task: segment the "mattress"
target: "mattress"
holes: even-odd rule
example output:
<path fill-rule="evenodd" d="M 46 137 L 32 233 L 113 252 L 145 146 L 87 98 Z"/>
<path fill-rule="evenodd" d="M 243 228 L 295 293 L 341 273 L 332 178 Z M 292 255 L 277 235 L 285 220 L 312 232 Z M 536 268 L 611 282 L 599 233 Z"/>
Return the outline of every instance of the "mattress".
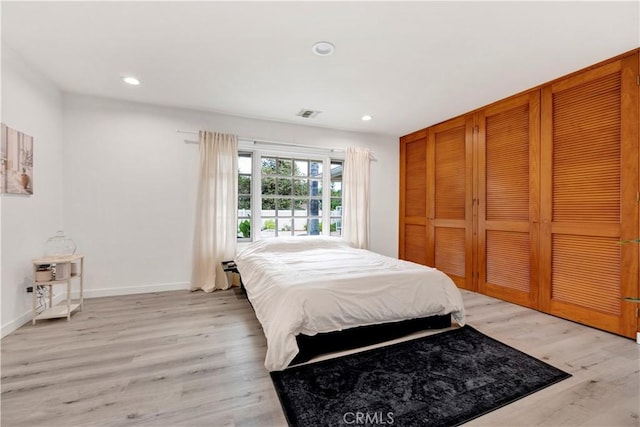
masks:
<path fill-rule="evenodd" d="M 431 316 L 450 314 L 459 325 L 464 325 L 465 314 L 461 294 L 450 278 L 439 270 L 353 247 L 341 238 L 324 236 L 300 236 L 260 240 L 252 243 L 236 257 L 237 268 L 241 275 L 248 297 L 263 328 L 267 341 L 266 367 L 269 371 L 284 370 L 299 352 L 295 337 L 299 334 L 311 335 L 357 327 Z"/>

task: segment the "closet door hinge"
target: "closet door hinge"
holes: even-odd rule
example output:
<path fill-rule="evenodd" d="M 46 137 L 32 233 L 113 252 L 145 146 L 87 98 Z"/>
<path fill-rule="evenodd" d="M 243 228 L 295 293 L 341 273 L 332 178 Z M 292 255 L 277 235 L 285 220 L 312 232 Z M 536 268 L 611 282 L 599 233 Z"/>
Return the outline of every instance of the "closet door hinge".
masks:
<path fill-rule="evenodd" d="M 637 77 L 636 80 L 637 85 L 640 86 L 640 74 L 639 74 L 635 77 Z"/>
<path fill-rule="evenodd" d="M 638 193 L 637 191 L 637 196 L 636 200 L 639 204 L 640 202 L 640 190 Z"/>

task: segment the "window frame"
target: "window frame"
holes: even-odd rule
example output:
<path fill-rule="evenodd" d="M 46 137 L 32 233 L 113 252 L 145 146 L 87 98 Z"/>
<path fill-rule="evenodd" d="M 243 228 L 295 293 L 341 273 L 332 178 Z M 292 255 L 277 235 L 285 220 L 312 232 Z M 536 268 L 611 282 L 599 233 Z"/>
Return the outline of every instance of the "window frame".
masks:
<path fill-rule="evenodd" d="M 250 175 L 245 173 L 240 173 L 240 169 L 238 166 L 238 181 L 236 187 L 236 194 L 238 205 L 236 211 L 237 236 L 237 243 L 246 242 L 251 242 L 253 234 L 253 221 L 254 213 L 253 209 L 254 205 L 254 172 L 253 168 L 254 158 L 251 152 L 244 150 L 238 150 L 237 157 L 250 157 L 252 167 Z M 249 176 L 251 181 L 249 198 L 250 204 L 249 217 L 244 216 L 240 217 L 238 213 L 240 209 L 240 199 L 241 195 L 239 191 L 240 185 L 240 175 Z M 244 220 L 248 219 L 250 224 L 250 237 L 240 237 L 239 222 L 241 218 Z M 247 196 L 246 194 L 242 193 L 242 196 Z"/>

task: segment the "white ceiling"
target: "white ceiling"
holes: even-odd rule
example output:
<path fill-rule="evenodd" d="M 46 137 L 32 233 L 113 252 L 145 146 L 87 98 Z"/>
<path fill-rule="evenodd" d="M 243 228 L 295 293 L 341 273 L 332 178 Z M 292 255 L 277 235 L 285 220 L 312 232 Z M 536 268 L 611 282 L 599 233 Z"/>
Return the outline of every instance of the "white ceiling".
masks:
<path fill-rule="evenodd" d="M 638 1 L 616 2 L 208 2 L 2 2 L 2 41 L 65 91 L 317 126 L 401 136 L 640 46 L 640 7 Z M 337 47 L 334 56 L 320 58 L 311 52 L 312 43 L 322 40 L 332 41 Z M 323 111 L 316 119 L 304 119 L 295 115 L 302 107 Z M 119 80 L 122 74 L 133 74 L 143 82 L 139 87 L 126 86 Z M 375 117 L 369 122 L 360 121 L 364 113 Z"/>

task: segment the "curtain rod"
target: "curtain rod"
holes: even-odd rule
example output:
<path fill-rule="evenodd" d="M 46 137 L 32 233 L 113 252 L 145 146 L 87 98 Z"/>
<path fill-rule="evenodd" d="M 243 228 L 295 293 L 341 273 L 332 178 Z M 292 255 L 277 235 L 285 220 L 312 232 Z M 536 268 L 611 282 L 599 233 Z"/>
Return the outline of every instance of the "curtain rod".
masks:
<path fill-rule="evenodd" d="M 297 144 L 281 142 L 261 140 L 254 138 L 243 137 L 239 136 L 238 139 L 240 140 L 251 141 L 255 144 L 277 146 L 285 147 L 302 148 L 312 149 L 324 151 L 337 152 L 343 152 L 346 150 L 342 149 L 328 148 L 314 146 L 310 146 Z M 175 132 L 188 134 L 199 135 L 199 131 L 182 130 L 178 129 Z M 187 143 L 199 143 L 199 141 L 184 140 Z"/>

